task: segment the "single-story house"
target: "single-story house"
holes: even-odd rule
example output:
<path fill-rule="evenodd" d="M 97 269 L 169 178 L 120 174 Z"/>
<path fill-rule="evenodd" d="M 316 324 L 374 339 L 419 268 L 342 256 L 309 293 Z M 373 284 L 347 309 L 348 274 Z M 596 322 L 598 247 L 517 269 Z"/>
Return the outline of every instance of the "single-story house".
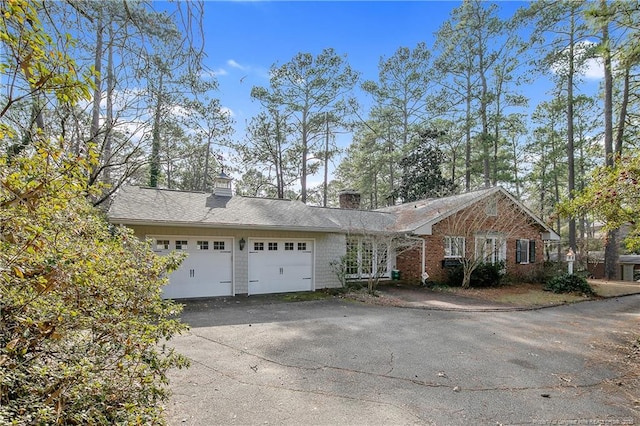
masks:
<path fill-rule="evenodd" d="M 215 180 L 213 193 L 128 186 L 120 188 L 108 212 L 109 222 L 132 228 L 138 237 L 151 239 L 155 251 L 161 254 L 176 250 L 188 252 L 188 256 L 179 269 L 171 274 L 163 295 L 168 298 L 187 298 L 305 291 L 342 286 L 335 266 L 342 262 L 348 279 L 365 279 L 373 274 L 389 279 L 396 271 L 403 279 L 422 280 L 426 271 L 433 280 L 444 279 L 447 267 L 463 256 L 480 255 L 490 262 L 506 261 L 507 272 L 524 274 L 537 261 L 536 250 L 540 251 L 544 240 L 558 240 L 559 236 L 501 187 L 495 187 L 448 197 L 418 201 L 371 211 L 359 209 L 359 194 L 347 191 L 341 193 L 341 208 L 326 208 L 310 206 L 298 201 L 238 196 L 232 194 L 231 179 L 223 173 Z"/>

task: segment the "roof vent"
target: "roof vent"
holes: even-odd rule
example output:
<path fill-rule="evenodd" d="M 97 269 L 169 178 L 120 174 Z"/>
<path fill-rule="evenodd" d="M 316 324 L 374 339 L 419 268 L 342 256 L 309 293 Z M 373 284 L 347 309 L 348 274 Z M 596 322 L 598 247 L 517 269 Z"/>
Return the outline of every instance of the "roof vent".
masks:
<path fill-rule="evenodd" d="M 214 180 L 213 185 L 214 186 L 213 191 L 213 195 L 217 196 L 226 197 L 232 197 L 232 180 L 234 179 L 226 175 L 223 170 Z"/>

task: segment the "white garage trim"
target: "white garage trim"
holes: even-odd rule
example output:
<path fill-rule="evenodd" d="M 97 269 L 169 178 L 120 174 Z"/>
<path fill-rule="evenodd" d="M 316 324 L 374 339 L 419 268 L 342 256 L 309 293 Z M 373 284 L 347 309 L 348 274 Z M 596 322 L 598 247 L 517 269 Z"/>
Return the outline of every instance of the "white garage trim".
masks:
<path fill-rule="evenodd" d="M 315 240 L 310 238 L 279 238 L 257 237 L 248 239 L 247 247 L 248 253 L 248 295 L 258 294 L 306 291 L 315 291 Z"/>
<path fill-rule="evenodd" d="M 235 281 L 234 256 L 235 238 L 227 236 L 150 235 L 146 237 L 152 239 L 152 249 L 159 254 L 167 254 L 173 251 L 185 251 L 188 255 L 178 269 L 169 275 L 169 283 L 163 288 L 163 297 L 173 299 L 222 296 L 233 296 L 235 292 Z"/>

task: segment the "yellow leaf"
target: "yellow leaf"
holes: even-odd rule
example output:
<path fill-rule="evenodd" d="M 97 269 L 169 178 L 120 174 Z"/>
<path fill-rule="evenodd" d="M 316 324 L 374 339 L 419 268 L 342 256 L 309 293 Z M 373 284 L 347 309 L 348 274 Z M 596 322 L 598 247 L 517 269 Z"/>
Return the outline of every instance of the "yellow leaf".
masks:
<path fill-rule="evenodd" d="M 24 275 L 22 271 L 19 267 L 14 266 L 14 272 L 16 276 L 20 278 L 24 278 Z"/>
<path fill-rule="evenodd" d="M 19 342 L 19 338 L 16 338 L 14 339 L 8 343 L 7 342 L 6 349 L 9 351 L 11 351 L 15 349 Z"/>

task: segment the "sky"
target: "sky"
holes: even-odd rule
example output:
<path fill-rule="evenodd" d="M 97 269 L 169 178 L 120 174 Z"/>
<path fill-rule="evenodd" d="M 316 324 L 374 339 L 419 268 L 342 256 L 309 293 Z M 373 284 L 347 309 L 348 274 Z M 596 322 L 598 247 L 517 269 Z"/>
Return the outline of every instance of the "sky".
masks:
<path fill-rule="evenodd" d="M 231 110 L 236 121 L 240 124 L 251 118 L 258 109 L 258 105 L 250 99 L 251 86 L 268 86 L 268 71 L 273 64 L 282 64 L 288 62 L 298 53 L 303 52 L 317 55 L 325 48 L 332 48 L 340 55 L 345 55 L 352 68 L 360 72 L 363 79 L 377 80 L 377 68 L 381 55 L 388 59 L 400 46 L 413 48 L 422 40 L 429 46 L 433 45 L 434 35 L 442 23 L 448 19 L 451 10 L 461 3 L 456 1 L 320 1 L 316 2 L 294 1 L 206 1 L 204 7 L 205 12 L 204 21 L 205 47 L 208 57 L 206 63 L 216 74 L 219 84 L 219 95 L 223 105 Z M 523 2 L 501 2 L 500 6 L 509 17 Z"/>
<path fill-rule="evenodd" d="M 450 16 L 450 12 L 460 5 L 459 1 L 205 1 L 203 22 L 205 40 L 206 64 L 215 74 L 219 84 L 218 96 L 224 108 L 229 110 L 236 123 L 236 140 L 242 140 L 247 122 L 259 112 L 259 103 L 251 100 L 250 93 L 253 86 L 269 87 L 268 71 L 272 65 L 289 62 L 296 54 L 302 52 L 317 55 L 325 48 L 332 48 L 340 55 L 345 55 L 352 68 L 360 72 L 362 80 L 377 80 L 380 57 L 389 58 L 400 47 L 414 48 L 422 40 L 431 49 L 438 29 Z M 519 7 L 526 6 L 526 1 L 499 1 L 498 6 L 503 18 L 511 17 Z M 529 89 L 532 95 L 540 97 L 551 86 L 541 81 Z M 337 141 L 343 149 L 351 142 L 348 134 Z"/>

